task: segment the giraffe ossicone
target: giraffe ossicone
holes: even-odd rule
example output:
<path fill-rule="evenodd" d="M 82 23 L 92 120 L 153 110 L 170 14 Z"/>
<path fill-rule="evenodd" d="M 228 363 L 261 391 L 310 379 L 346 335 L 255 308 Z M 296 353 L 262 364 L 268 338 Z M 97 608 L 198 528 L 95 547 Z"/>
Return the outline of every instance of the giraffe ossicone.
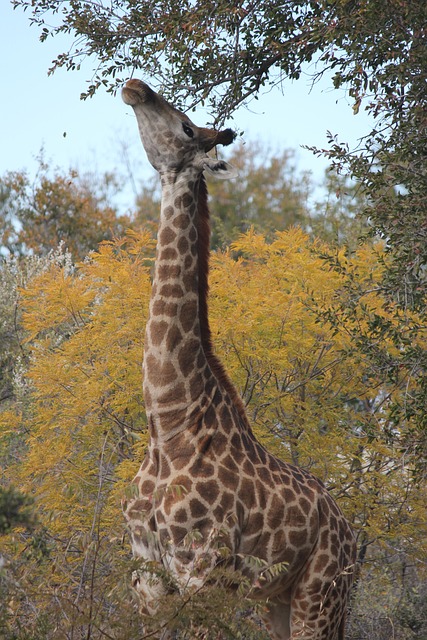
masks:
<path fill-rule="evenodd" d="M 220 559 L 214 537 L 219 533 L 223 547 L 229 549 L 228 562 L 240 569 L 247 558 L 259 559 L 258 568 L 247 562 L 246 570 L 254 582 L 253 598 L 265 600 L 265 623 L 272 640 L 342 640 L 355 560 L 355 541 L 350 526 L 323 484 L 308 472 L 275 458 L 258 443 L 249 425 L 242 400 L 213 351 L 207 311 L 209 238 L 207 191 L 203 171 L 227 177 L 234 174 L 226 163 L 207 155 L 216 145 L 230 145 L 235 136 L 229 128 L 222 131 L 199 127 L 140 80 L 128 80 L 122 92 L 125 103 L 133 107 L 148 159 L 161 176 L 162 196 L 155 266 L 144 352 L 144 395 L 150 440 L 145 458 L 133 482 L 133 496 L 123 503 L 134 555 L 141 560 L 141 570 L 134 574 L 134 586 L 140 597 L 141 611 L 152 616 L 169 588 L 146 567 L 155 563 L 172 573 L 179 588 L 199 587 Z M 265 568 L 279 566 L 284 568 L 264 581 Z M 165 630 L 158 637 L 170 637 Z"/>

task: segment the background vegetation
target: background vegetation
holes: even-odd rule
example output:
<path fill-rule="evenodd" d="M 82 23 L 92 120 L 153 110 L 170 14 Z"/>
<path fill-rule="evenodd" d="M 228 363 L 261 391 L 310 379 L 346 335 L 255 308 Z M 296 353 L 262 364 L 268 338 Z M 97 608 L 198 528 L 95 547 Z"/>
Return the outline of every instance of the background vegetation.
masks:
<path fill-rule="evenodd" d="M 76 36 L 76 46 L 54 63 L 73 69 L 85 52 L 95 56 L 99 65 L 91 91 L 106 80 L 114 89 L 124 68 L 134 67 L 165 81 L 166 92 L 210 101 L 218 122 L 267 84 L 298 76 L 307 60 L 317 60 L 318 74 L 332 69 L 334 86 L 348 90 L 355 111 L 365 107 L 374 117 L 376 126 L 355 152 L 333 137 L 326 153 L 334 170 L 326 178 L 322 197 L 315 203 L 310 178 L 296 171 L 291 150 L 275 153 L 254 143 L 232 150 L 229 160 L 239 168 L 240 182 L 211 184 L 213 239 L 210 311 L 215 347 L 242 394 L 258 437 L 277 455 L 314 471 L 327 485 L 352 523 L 358 536 L 360 574 L 354 593 L 348 638 L 377 640 L 426 638 L 426 467 L 427 384 L 426 317 L 427 269 L 425 48 L 421 45 L 427 19 L 425 2 L 397 0 L 268 3 L 212 2 L 115 0 L 107 5 L 94 1 L 14 0 L 42 27 L 42 38 L 63 30 Z M 133 566 L 120 511 L 120 500 L 143 455 L 147 435 L 141 385 L 142 344 L 149 294 L 158 194 L 155 184 L 143 184 L 132 212 L 122 212 L 112 202 L 116 185 L 112 176 L 88 176 L 54 170 L 42 162 L 34 183 L 23 173 L 6 174 L 0 178 L 1 263 L 0 268 L 0 545 L 0 636 L 8 640 L 140 638 L 143 634 L 129 585 Z M 192 600 L 172 599 L 161 623 L 186 631 L 189 619 L 227 637 L 259 637 L 263 634 L 247 611 L 247 598 L 226 598 L 216 579 Z"/>

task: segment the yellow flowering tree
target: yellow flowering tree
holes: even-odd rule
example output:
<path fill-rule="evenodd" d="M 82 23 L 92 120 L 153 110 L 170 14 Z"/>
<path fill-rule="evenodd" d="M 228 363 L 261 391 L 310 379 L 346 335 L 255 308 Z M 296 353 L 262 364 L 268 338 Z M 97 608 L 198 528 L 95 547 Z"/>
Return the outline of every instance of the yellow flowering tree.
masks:
<path fill-rule="evenodd" d="M 20 305 L 28 363 L 20 375 L 23 392 L 0 413 L 1 462 L 6 482 L 33 497 L 38 523 L 32 530 L 16 529 L 2 537 L 6 565 L 14 575 L 3 596 L 6 602 L 3 624 L 5 638 L 66 639 L 73 637 L 123 639 L 142 635 L 129 587 L 132 566 L 119 503 L 140 463 L 147 440 L 142 388 L 143 337 L 147 313 L 154 242 L 149 233 L 129 233 L 124 239 L 102 244 L 97 252 L 78 266 L 56 258 L 32 276 L 20 290 Z M 390 548 L 397 548 L 405 557 L 422 558 L 425 553 L 425 500 L 421 485 L 413 481 L 414 455 L 405 444 L 413 426 L 410 420 L 398 427 L 393 423 L 392 407 L 411 391 L 411 379 L 386 381 L 357 347 L 354 332 L 379 317 L 392 328 L 398 321 L 396 310 L 382 300 L 380 286 L 384 259 L 381 247 L 362 246 L 352 257 L 309 238 L 299 228 L 276 234 L 273 242 L 250 230 L 227 251 L 212 254 L 210 308 L 211 326 L 216 349 L 243 396 L 257 437 L 278 456 L 312 470 L 330 488 L 354 526 L 360 541 L 361 559 L 383 562 Z M 355 305 L 348 286 L 349 279 L 360 286 L 361 297 Z"/>

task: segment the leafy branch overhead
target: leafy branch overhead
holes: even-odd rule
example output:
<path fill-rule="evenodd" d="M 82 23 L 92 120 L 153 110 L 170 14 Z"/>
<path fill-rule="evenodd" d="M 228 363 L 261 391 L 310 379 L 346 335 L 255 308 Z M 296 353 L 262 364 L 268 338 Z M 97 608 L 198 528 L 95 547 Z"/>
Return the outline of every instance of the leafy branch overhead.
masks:
<path fill-rule="evenodd" d="M 422 307 L 427 285 L 425 266 L 427 262 L 427 218 L 425 207 L 426 172 L 424 159 L 427 146 L 426 98 L 427 60 L 424 43 L 427 20 L 427 4 L 422 0 L 370 0 L 319 0 L 259 3 L 252 0 L 148 0 L 113 0 L 105 4 L 100 0 L 12 0 L 14 6 L 27 11 L 31 22 L 39 26 L 41 40 L 60 34 L 68 36 L 66 51 L 58 55 L 51 68 L 78 69 L 87 56 L 92 64 L 89 84 L 82 97 L 91 96 L 101 85 L 114 93 L 130 75 L 141 76 L 160 87 L 176 106 L 206 104 L 217 124 L 232 115 L 238 106 L 256 98 L 261 91 L 280 84 L 286 100 L 286 79 L 299 79 L 302 73 L 311 75 L 313 82 L 324 74 L 331 77 L 332 87 L 349 96 L 355 115 L 364 107 L 373 118 L 373 129 L 354 152 L 331 134 L 330 148 L 312 151 L 326 155 L 334 166 L 362 183 L 370 202 L 364 213 L 374 233 L 390 240 L 395 260 L 390 266 L 389 285 L 412 304 Z"/>
<path fill-rule="evenodd" d="M 85 56 L 95 56 L 98 65 L 94 78 L 85 95 L 91 95 L 102 83 L 114 90 L 132 72 L 140 70 L 145 77 L 156 78 L 164 87 L 167 96 L 177 99 L 177 93 L 184 98 L 191 96 L 194 105 L 209 99 L 217 116 L 222 118 L 231 114 L 239 104 L 258 93 L 261 87 L 279 83 L 286 78 L 299 79 L 305 64 L 313 61 L 320 62 L 316 72 L 320 74 L 328 69 L 333 71 L 335 88 L 348 83 L 355 107 L 359 107 L 365 94 L 369 93 L 378 99 L 398 99 L 400 90 L 414 81 L 414 63 L 421 55 L 425 12 L 423 2 L 403 3 L 397 0 L 386 3 L 339 0 L 333 3 L 312 0 L 303 4 L 299 1 L 262 3 L 242 0 L 217 0 L 214 4 L 209 0 L 114 0 L 106 4 L 99 0 L 75 0 L 71 2 L 52 0 L 13 0 L 14 6 L 32 10 L 31 21 L 41 27 L 41 41 L 59 33 L 71 34 L 75 40 L 71 49 L 58 55 L 51 69 L 63 66 L 75 70 Z M 378 101 L 377 110 L 385 106 Z"/>

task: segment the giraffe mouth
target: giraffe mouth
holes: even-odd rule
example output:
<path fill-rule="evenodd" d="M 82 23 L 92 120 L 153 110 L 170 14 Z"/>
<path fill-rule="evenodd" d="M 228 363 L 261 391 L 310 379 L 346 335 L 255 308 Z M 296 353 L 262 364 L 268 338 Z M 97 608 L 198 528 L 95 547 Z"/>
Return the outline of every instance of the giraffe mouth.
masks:
<path fill-rule="evenodd" d="M 151 100 L 155 94 L 151 88 L 143 82 L 137 79 L 128 80 L 122 90 L 122 98 L 125 103 L 131 106 L 135 106 L 139 103 L 145 103 Z"/>

